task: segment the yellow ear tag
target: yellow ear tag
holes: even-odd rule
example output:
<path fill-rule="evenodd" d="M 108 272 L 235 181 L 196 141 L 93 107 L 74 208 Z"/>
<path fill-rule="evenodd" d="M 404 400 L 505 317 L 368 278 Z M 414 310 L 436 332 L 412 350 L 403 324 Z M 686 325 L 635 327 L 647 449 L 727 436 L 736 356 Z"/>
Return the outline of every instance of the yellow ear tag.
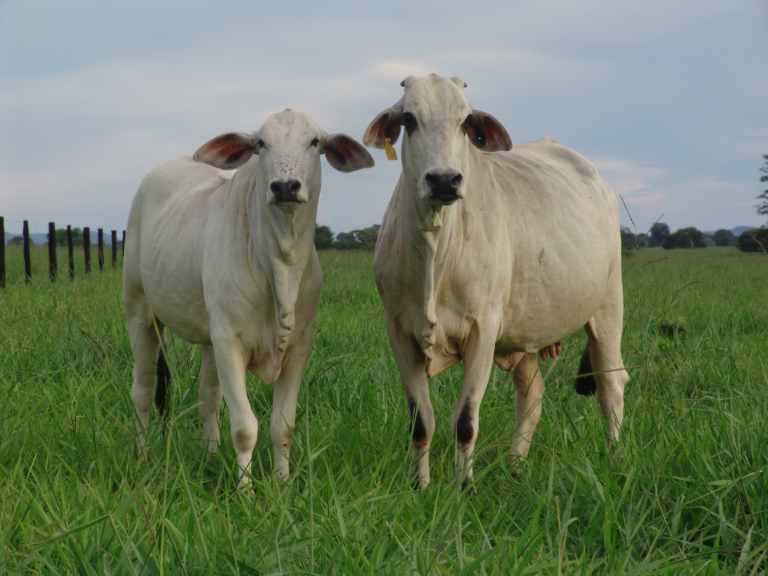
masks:
<path fill-rule="evenodd" d="M 391 143 L 391 138 L 385 138 L 385 150 L 388 160 L 397 160 L 398 158 L 396 152 Z"/>

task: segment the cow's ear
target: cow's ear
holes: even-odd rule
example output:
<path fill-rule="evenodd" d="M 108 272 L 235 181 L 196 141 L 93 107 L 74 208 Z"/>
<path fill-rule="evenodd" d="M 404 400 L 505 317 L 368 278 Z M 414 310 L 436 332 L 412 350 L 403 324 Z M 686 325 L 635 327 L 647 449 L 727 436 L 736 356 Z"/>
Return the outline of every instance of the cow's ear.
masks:
<path fill-rule="evenodd" d="M 481 111 L 473 109 L 472 113 L 468 116 L 462 126 L 465 132 L 474 146 L 483 151 L 491 152 L 502 151 L 509 151 L 512 147 L 512 142 L 508 133 L 501 123 L 491 115 Z"/>
<path fill-rule="evenodd" d="M 383 111 L 371 122 L 366 131 L 363 138 L 363 143 L 367 146 L 381 149 L 385 148 L 386 138 L 389 138 L 392 145 L 396 143 L 400 134 L 403 117 L 403 98 L 396 105 Z"/>
<path fill-rule="evenodd" d="M 246 163 L 257 150 L 256 140 L 253 135 L 238 133 L 226 133 L 211 139 L 199 148 L 193 156 L 193 160 L 226 170 L 236 169 Z"/>
<path fill-rule="evenodd" d="M 321 141 L 321 149 L 329 163 L 333 167 L 337 170 L 345 173 L 352 172 L 364 168 L 369 168 L 374 166 L 374 160 L 368 151 L 358 142 L 352 138 L 344 134 L 324 135 Z"/>

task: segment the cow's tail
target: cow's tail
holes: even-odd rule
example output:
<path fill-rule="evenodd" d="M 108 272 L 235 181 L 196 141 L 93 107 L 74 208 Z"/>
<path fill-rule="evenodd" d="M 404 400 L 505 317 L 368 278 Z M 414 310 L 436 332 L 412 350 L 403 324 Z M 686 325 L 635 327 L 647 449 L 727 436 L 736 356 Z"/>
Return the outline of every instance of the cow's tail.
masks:
<path fill-rule="evenodd" d="M 159 351 L 157 363 L 155 396 L 154 400 L 160 414 L 164 414 L 166 407 L 166 397 L 171 377 L 170 369 L 168 365 L 166 355 L 168 354 L 161 344 Z"/>
<path fill-rule="evenodd" d="M 588 396 L 593 395 L 596 391 L 597 386 L 593 371 L 589 343 L 588 341 L 587 344 L 582 355 L 575 383 L 575 387 L 578 394 Z"/>

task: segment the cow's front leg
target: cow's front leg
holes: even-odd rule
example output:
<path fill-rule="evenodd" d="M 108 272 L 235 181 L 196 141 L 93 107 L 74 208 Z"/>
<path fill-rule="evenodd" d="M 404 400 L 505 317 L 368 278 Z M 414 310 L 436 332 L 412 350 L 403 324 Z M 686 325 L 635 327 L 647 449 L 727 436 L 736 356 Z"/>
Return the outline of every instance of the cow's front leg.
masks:
<path fill-rule="evenodd" d="M 418 483 L 419 488 L 426 488 L 430 482 L 429 451 L 435 428 L 434 415 L 430 399 L 428 383 L 426 372 L 426 360 L 417 343 L 412 339 L 403 334 L 400 328 L 388 319 L 387 324 L 387 329 L 394 356 L 398 367 L 408 404 L 414 463 L 412 469 L 412 475 Z"/>
<path fill-rule="evenodd" d="M 465 347 L 464 356 L 464 375 L 461 390 L 457 404 L 451 416 L 451 432 L 457 443 L 459 474 L 463 490 L 473 479 L 473 460 L 472 455 L 477 437 L 479 425 L 479 410 L 487 385 L 493 363 L 494 336 L 498 333 L 497 329 L 482 329 L 478 327 L 471 335 Z"/>
<path fill-rule="evenodd" d="M 239 469 L 239 488 L 246 488 L 250 483 L 249 475 L 251 467 L 252 453 L 256 443 L 258 431 L 257 420 L 251 408 L 247 394 L 245 375 L 246 365 L 246 354 L 239 340 L 233 337 L 213 338 L 213 346 L 219 380 L 223 394 L 230 416 L 232 439 L 235 447 Z"/>
<path fill-rule="evenodd" d="M 289 460 L 295 426 L 295 419 L 298 395 L 302 378 L 311 347 L 313 332 L 311 328 L 296 346 L 287 353 L 280 376 L 274 385 L 273 398 L 273 405 L 270 422 L 270 430 L 274 452 L 274 467 L 277 477 L 286 482 L 290 473 Z"/>
<path fill-rule="evenodd" d="M 199 375 L 199 402 L 198 406 L 209 451 L 216 452 L 220 441 L 219 418 L 222 393 L 217 372 L 213 345 L 202 345 L 202 362 Z"/>
<path fill-rule="evenodd" d="M 521 471 L 521 466 L 529 451 L 533 434 L 541 415 L 544 384 L 540 369 L 535 354 L 524 354 L 515 367 L 512 376 L 515 387 L 515 433 L 512 446 L 512 453 L 509 460 L 513 475 L 518 475 Z"/>

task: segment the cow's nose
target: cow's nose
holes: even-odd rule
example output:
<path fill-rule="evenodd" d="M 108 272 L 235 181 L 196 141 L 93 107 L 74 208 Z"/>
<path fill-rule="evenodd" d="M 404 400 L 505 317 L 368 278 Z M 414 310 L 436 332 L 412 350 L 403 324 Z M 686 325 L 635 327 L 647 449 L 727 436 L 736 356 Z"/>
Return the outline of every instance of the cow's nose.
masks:
<path fill-rule="evenodd" d="M 301 201 L 298 196 L 301 189 L 301 181 L 294 179 L 289 179 L 287 180 L 273 180 L 270 184 L 270 189 L 274 195 L 276 203 L 293 202 L 299 202 Z"/>
<path fill-rule="evenodd" d="M 463 179 L 462 173 L 452 171 L 450 172 L 430 172 L 425 176 L 425 180 L 431 191 L 433 199 L 449 204 L 458 199 L 458 191 Z"/>

